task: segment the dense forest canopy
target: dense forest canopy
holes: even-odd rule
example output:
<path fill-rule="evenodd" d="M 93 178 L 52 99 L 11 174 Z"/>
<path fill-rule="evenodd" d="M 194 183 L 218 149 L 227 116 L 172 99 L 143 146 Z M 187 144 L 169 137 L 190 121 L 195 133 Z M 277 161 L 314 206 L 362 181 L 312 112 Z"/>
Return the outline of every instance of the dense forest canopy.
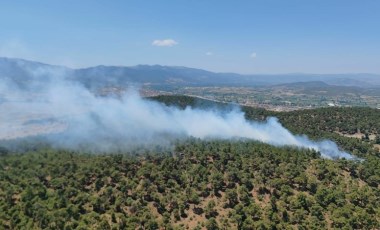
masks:
<path fill-rule="evenodd" d="M 90 154 L 83 151 L 73 151 L 53 148 L 45 144 L 29 146 L 17 151 L 0 147 L 0 229 L 7 229 L 286 229 L 380 229 L 380 155 L 375 146 L 379 143 L 380 119 L 379 110 L 364 108 L 326 108 L 288 112 L 273 112 L 254 108 L 242 107 L 248 119 L 263 120 L 270 116 L 278 117 L 282 124 L 294 133 L 305 134 L 314 139 L 328 138 L 337 142 L 340 147 L 362 158 L 362 161 L 332 160 L 321 158 L 319 152 L 289 147 L 280 148 L 254 141 L 244 140 L 209 140 L 189 139 L 176 142 L 172 150 L 146 149 L 109 154 Z M 234 106 L 181 96 L 162 96 L 151 99 L 182 108 L 189 106 L 207 108 L 213 107 L 230 109 Z M 355 138 L 346 136 L 355 133 L 362 133 L 364 138 Z"/>

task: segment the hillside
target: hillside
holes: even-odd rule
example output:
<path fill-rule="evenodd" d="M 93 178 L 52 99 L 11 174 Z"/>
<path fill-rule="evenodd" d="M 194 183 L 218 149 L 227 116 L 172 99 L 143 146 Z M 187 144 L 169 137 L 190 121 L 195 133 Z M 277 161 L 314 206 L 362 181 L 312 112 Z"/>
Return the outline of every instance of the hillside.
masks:
<path fill-rule="evenodd" d="M 265 110 L 265 109 L 244 106 L 240 108 L 245 114 L 247 119 L 263 121 L 269 117 L 277 117 L 284 126 L 296 134 L 305 134 L 314 139 L 319 139 L 326 138 L 334 140 L 341 145 L 341 147 L 360 156 L 364 156 L 368 154 L 376 156 L 378 151 L 373 147 L 380 145 L 380 110 L 371 108 L 360 107 L 344 108 L 333 107 L 292 111 L 290 112 L 278 112 Z M 150 98 L 172 106 L 177 106 L 181 108 L 188 106 L 205 109 L 210 108 L 218 108 L 224 110 L 228 110 L 236 107 L 230 104 L 224 103 L 218 103 L 204 99 L 197 98 L 186 96 L 158 96 Z M 361 134 L 364 138 L 353 138 L 348 135 Z"/>
<path fill-rule="evenodd" d="M 380 229 L 380 155 L 373 147 L 376 140 L 358 139 L 338 134 L 356 131 L 379 135 L 379 110 L 367 108 L 330 108 L 279 113 L 244 106 L 247 118 L 261 121 L 269 116 L 277 116 L 286 127 L 297 133 L 305 133 L 316 139 L 331 138 L 337 141 L 341 147 L 361 157 L 363 161 L 333 160 L 322 159 L 316 151 L 287 147 L 279 148 L 253 141 L 243 140 L 231 140 L 225 141 L 189 139 L 175 142 L 173 150 L 153 149 L 139 149 L 111 154 L 89 154 L 82 151 L 72 151 L 52 148 L 44 144 L 30 146 L 16 152 L 2 148 L 0 159 L 0 226 L 5 229 L 149 229 L 284 229 L 288 228 L 307 229 Z M 172 106 L 229 109 L 231 105 L 183 96 L 161 96 L 152 98 Z"/>
<path fill-rule="evenodd" d="M 378 184 L 360 179 L 366 176 L 364 164 L 342 160 L 336 161 L 320 159 L 316 153 L 288 148 L 280 149 L 253 142 L 228 142 L 218 141 L 208 142 L 191 140 L 176 146 L 175 152 L 168 154 L 155 152 L 139 155 L 132 153 L 125 155 L 92 155 L 69 152 L 62 150 L 40 149 L 22 154 L 2 155 L 0 159 L 1 177 L 0 221 L 2 228 L 9 229 L 21 228 L 86 229 L 90 228 L 103 229 L 134 229 L 138 228 L 153 229 L 161 228 L 174 229 L 195 229 L 199 228 L 216 229 L 246 229 L 259 228 L 264 229 L 293 227 L 310 229 L 331 228 L 350 228 L 363 229 L 378 228 L 380 214 L 379 191 Z"/>

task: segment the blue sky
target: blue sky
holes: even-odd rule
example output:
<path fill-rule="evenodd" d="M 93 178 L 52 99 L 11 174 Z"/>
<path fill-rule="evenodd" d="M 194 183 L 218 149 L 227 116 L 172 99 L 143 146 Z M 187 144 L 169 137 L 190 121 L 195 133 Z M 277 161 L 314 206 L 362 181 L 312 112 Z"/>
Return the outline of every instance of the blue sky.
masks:
<path fill-rule="evenodd" d="M 221 72 L 256 73 L 293 73 L 297 72 L 318 73 L 380 73 L 380 1 L 362 0 L 264 0 L 260 1 L 186 0 L 155 0 L 117 1 L 75 0 L 56 1 L 52 0 L 24 1 L 0 1 L 0 56 L 16 57 L 75 67 L 84 67 L 102 64 L 107 65 L 121 65 L 154 64 L 187 66 Z"/>

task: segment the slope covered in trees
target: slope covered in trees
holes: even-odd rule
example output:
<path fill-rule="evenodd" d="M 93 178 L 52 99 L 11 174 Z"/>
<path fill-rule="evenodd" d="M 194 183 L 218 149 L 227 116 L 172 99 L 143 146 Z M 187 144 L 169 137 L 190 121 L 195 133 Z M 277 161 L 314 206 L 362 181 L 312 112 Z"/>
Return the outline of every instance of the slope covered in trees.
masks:
<path fill-rule="evenodd" d="M 294 127 L 301 127 L 307 131 L 311 129 L 321 131 L 331 132 L 338 131 L 345 133 L 352 134 L 357 132 L 366 133 L 372 133 L 376 134 L 380 133 L 380 110 L 367 107 L 332 107 L 304 110 L 299 110 L 288 112 L 278 112 L 270 111 L 260 108 L 246 107 L 242 107 L 242 110 L 247 113 L 247 118 L 254 120 L 263 120 L 269 116 L 275 116 L 285 123 L 285 126 L 292 128 L 292 123 Z M 224 109 L 232 107 L 225 103 L 218 103 L 203 99 L 186 96 L 172 96 L 166 95 L 153 97 L 151 99 L 170 105 L 182 108 L 188 106 L 204 108 L 211 108 L 216 107 Z"/>
<path fill-rule="evenodd" d="M 0 148 L 0 229 L 326 229 L 380 229 L 380 156 L 373 147 L 375 140 L 358 139 L 343 136 L 335 132 L 349 132 L 353 129 L 379 135 L 379 111 L 363 108 L 333 108 L 277 113 L 259 109 L 244 107 L 247 119 L 262 120 L 269 116 L 275 116 L 294 133 L 306 134 L 315 139 L 328 138 L 335 140 L 341 147 L 362 157 L 364 161 L 330 160 L 321 158 L 317 152 L 287 147 L 279 148 L 253 141 L 236 140 L 224 141 L 190 139 L 174 143 L 174 149 L 167 151 L 144 149 L 112 154 L 92 154 L 52 148 L 46 145 L 25 146 L 14 152 L 5 148 Z M 230 105 L 213 103 L 188 97 L 165 97 L 153 98 L 170 105 L 184 107 L 188 105 L 206 108 L 214 107 L 232 109 Z"/>
<path fill-rule="evenodd" d="M 336 161 L 321 159 L 316 152 L 289 148 L 277 148 L 267 145 L 249 141 L 211 141 L 189 140 L 183 143 L 178 143 L 176 148 L 171 154 L 163 153 L 97 155 L 75 153 L 63 150 L 44 148 L 22 154 L 10 154 L 1 156 L 0 187 L 0 221 L 2 228 L 11 229 L 23 228 L 74 229 L 134 229 L 138 228 L 151 229 L 163 228 L 172 229 L 200 228 L 215 229 L 229 229 L 233 228 L 246 229 L 282 229 L 290 227 L 306 229 L 335 228 L 360 228 L 364 229 L 379 228 L 380 205 L 378 184 L 367 182 L 363 163 L 343 160 Z"/>
<path fill-rule="evenodd" d="M 340 147 L 361 157 L 365 157 L 369 155 L 378 155 L 379 150 L 374 149 L 374 144 L 380 144 L 380 110 L 366 107 L 348 107 L 344 108 L 334 107 L 305 110 L 298 110 L 290 112 L 279 112 L 269 111 L 261 108 L 245 107 L 240 108 L 246 115 L 246 119 L 257 121 L 264 121 L 268 116 L 277 117 L 284 126 L 296 134 L 304 134 L 313 139 L 332 139 L 338 143 Z M 185 96 L 160 96 L 151 98 L 167 105 L 176 106 L 183 108 L 189 106 L 201 108 L 235 109 L 239 107 L 223 103 L 219 103 L 197 98 Z M 344 136 L 344 134 L 353 134 L 360 133 L 374 136 L 373 140 L 367 139 L 360 139 Z"/>

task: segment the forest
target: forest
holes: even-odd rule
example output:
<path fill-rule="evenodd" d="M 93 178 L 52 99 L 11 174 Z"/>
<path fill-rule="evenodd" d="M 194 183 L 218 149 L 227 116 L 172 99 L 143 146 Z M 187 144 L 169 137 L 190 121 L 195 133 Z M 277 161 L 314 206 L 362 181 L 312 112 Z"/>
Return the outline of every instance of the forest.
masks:
<path fill-rule="evenodd" d="M 115 153 L 91 153 L 81 150 L 58 149 L 43 143 L 26 146 L 16 151 L 5 146 L 0 148 L 0 229 L 283 229 L 380 229 L 380 153 L 376 147 L 380 142 L 380 110 L 359 107 L 347 108 L 325 108 L 287 112 L 275 112 L 249 107 L 241 107 L 247 119 L 261 121 L 271 116 L 276 116 L 284 126 L 296 134 L 305 134 L 316 140 L 327 138 L 337 142 L 339 147 L 361 158 L 361 160 L 325 159 L 316 151 L 286 147 L 279 148 L 252 140 L 203 140 L 192 138 L 174 141 L 172 149 L 139 149 Z M 158 96 L 151 99 L 173 106 L 184 108 L 188 106 L 203 108 L 216 108 L 231 109 L 235 106 L 182 96 Z M 347 134 L 363 133 L 363 138 L 347 137 Z"/>

